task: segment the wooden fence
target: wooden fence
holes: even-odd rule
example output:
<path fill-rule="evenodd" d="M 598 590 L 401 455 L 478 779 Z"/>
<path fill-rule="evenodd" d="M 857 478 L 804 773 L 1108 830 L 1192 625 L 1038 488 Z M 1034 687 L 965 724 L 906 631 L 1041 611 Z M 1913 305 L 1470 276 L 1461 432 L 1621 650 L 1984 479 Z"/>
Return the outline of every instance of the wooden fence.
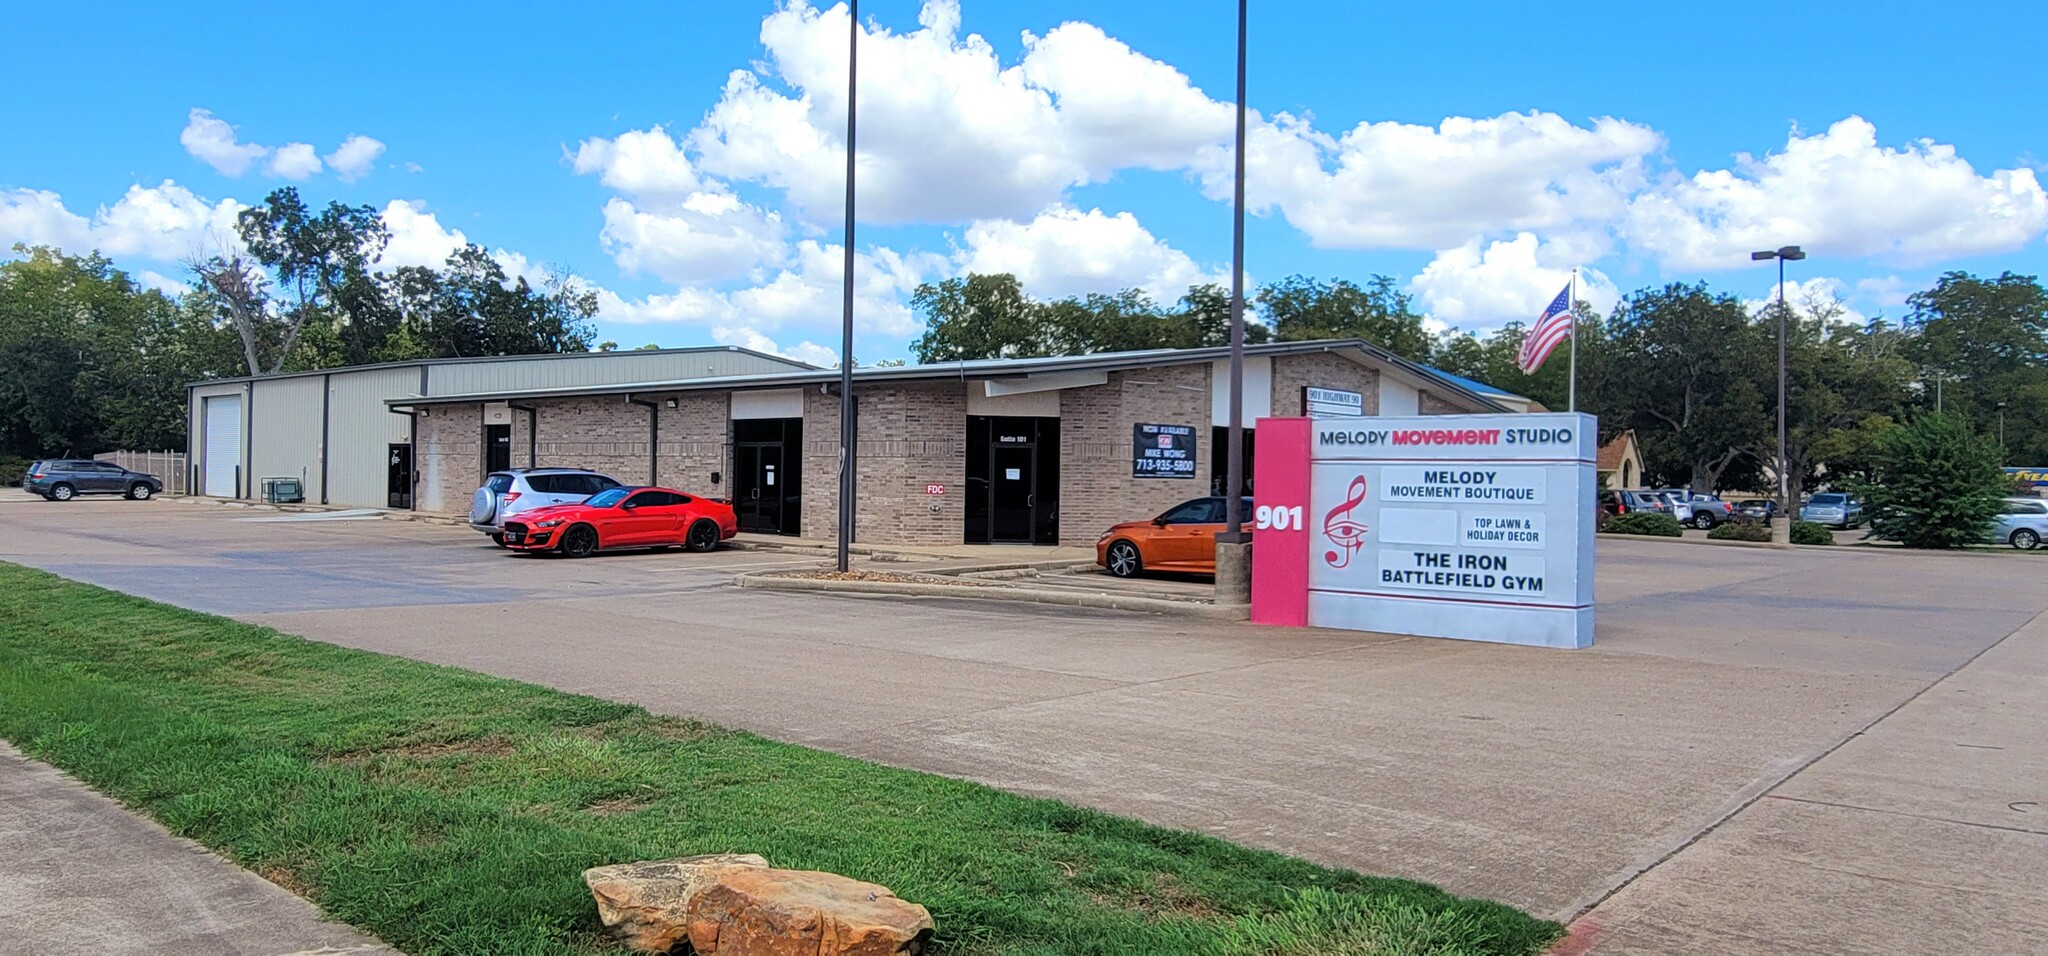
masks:
<path fill-rule="evenodd" d="M 127 469 L 156 476 L 164 482 L 164 494 L 183 495 L 190 493 L 188 459 L 187 453 L 170 451 L 130 451 L 125 450 L 94 455 L 95 460 L 114 464 Z"/>

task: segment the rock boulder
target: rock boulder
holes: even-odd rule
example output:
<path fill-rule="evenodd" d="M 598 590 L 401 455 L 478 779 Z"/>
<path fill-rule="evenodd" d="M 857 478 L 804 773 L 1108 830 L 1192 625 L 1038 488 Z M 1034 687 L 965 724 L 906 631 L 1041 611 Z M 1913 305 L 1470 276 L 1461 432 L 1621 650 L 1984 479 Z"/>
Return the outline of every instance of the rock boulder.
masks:
<path fill-rule="evenodd" d="M 728 868 L 690 897 L 687 905 L 690 942 L 699 956 L 914 956 L 924 951 L 934 928 L 932 918 L 924 906 L 899 899 L 889 888 L 829 873 L 761 868 Z"/>
<path fill-rule="evenodd" d="M 582 874 L 597 904 L 601 921 L 625 946 L 641 952 L 667 953 L 688 937 L 688 910 L 691 899 L 724 875 L 738 870 L 765 870 L 769 863 L 758 854 L 716 854 L 594 867 Z"/>

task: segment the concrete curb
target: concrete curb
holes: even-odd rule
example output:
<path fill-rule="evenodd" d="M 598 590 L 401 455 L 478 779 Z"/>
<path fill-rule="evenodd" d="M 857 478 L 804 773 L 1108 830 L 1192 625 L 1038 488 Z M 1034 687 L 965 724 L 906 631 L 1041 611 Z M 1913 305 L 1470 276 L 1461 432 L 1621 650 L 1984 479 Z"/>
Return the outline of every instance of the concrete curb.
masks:
<path fill-rule="evenodd" d="M 782 577 L 762 572 L 737 576 L 733 583 L 742 588 L 795 591 L 856 593 L 994 600 L 1181 615 L 1209 620 L 1244 622 L 1249 619 L 1249 608 L 1244 606 L 1227 607 L 1154 598 L 1071 592 L 1018 587 L 831 580 L 826 579 Z"/>
<path fill-rule="evenodd" d="M 1774 550 L 1866 555 L 1941 556 L 1983 558 L 1997 558 L 2010 552 L 2014 554 L 2028 554 L 2017 549 L 1992 547 L 1966 550 L 1938 550 L 1916 549 L 1862 542 L 1827 545 L 1793 545 L 1786 549 L 1772 543 L 1720 540 L 1687 537 L 1673 538 L 1658 536 L 1602 533 L 1597 538 L 1603 540 L 1622 540 Z"/>

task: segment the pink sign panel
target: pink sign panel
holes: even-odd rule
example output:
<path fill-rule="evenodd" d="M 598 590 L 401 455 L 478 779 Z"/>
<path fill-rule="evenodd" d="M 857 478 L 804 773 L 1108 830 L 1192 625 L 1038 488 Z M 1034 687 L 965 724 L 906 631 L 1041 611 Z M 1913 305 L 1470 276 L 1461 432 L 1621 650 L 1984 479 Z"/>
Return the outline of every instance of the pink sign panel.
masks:
<path fill-rule="evenodd" d="M 1288 626 L 1306 626 L 1308 619 L 1310 533 L 1308 529 L 1311 464 L 1311 420 L 1307 418 L 1260 418 L 1256 424 L 1257 441 L 1254 447 L 1254 502 L 1255 556 L 1252 566 L 1251 620 L 1255 623 Z"/>

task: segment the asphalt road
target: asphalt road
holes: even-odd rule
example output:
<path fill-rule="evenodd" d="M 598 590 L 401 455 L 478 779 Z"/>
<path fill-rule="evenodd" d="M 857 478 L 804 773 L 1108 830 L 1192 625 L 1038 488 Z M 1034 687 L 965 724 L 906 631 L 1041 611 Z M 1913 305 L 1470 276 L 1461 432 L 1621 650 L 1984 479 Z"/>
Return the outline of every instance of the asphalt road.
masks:
<path fill-rule="evenodd" d="M 1576 652 L 1319 630 L 1287 631 L 1155 616 L 961 600 L 880 598 L 740 590 L 728 584 L 739 569 L 817 563 L 767 552 L 603 556 L 579 562 L 510 556 L 468 530 L 394 521 L 281 520 L 274 514 L 194 503 L 0 503 L 0 556 L 64 575 L 341 644 L 470 668 L 737 725 L 775 737 L 1108 809 L 1371 872 L 1416 877 L 1560 918 L 1582 913 L 1580 943 L 1600 952 L 2031 951 L 2048 938 L 2047 748 L 2023 729 L 2048 716 L 2048 624 L 2026 625 L 2048 606 L 2048 555 L 1886 555 L 1862 549 L 1780 551 L 1661 541 L 1600 540 L 1598 644 Z"/>

